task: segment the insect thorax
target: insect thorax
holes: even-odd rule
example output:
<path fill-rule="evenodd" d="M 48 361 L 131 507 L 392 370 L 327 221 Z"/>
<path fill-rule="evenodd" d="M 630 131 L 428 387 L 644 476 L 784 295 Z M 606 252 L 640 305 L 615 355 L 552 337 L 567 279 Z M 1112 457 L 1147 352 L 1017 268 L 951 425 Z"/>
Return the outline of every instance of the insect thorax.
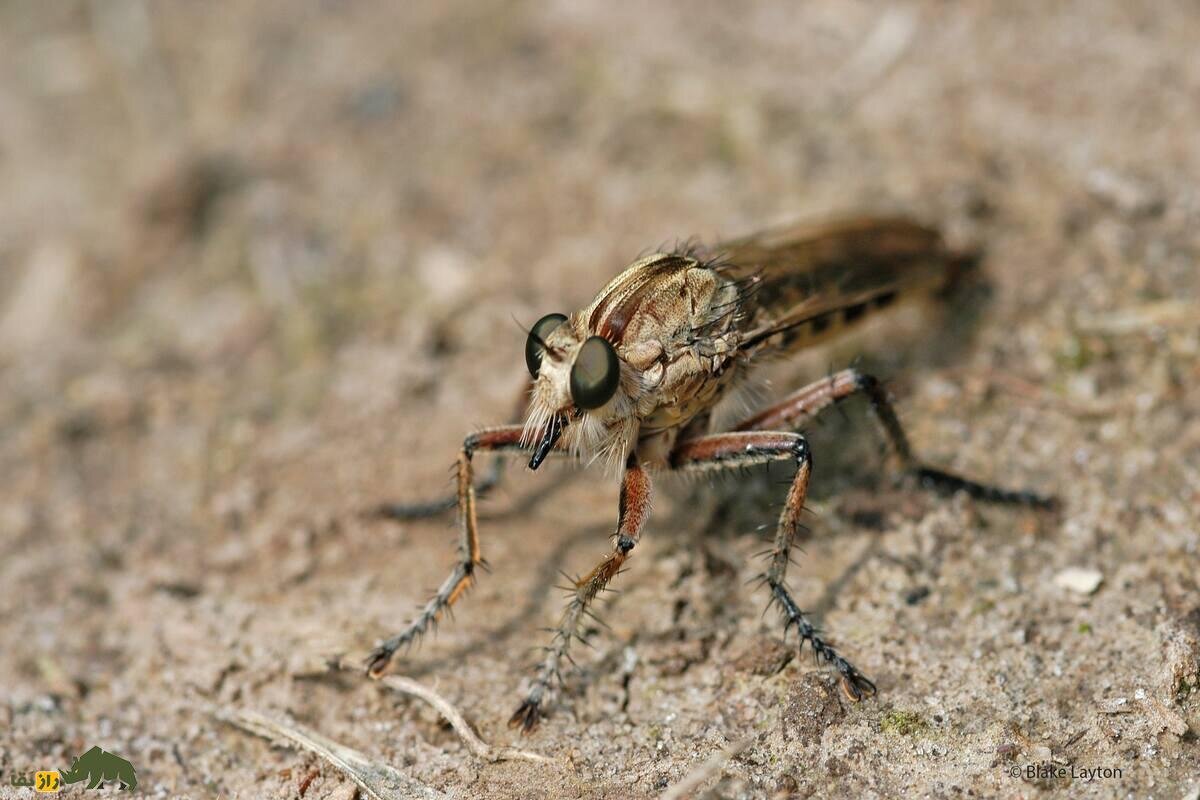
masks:
<path fill-rule="evenodd" d="M 638 373 L 639 381 L 634 404 L 642 438 L 681 427 L 713 406 L 721 397 L 736 371 L 736 356 L 739 335 L 736 324 L 740 310 L 740 289 L 701 261 L 686 255 L 655 254 L 634 264 L 607 286 L 584 313 L 592 330 L 614 338 L 624 361 Z"/>

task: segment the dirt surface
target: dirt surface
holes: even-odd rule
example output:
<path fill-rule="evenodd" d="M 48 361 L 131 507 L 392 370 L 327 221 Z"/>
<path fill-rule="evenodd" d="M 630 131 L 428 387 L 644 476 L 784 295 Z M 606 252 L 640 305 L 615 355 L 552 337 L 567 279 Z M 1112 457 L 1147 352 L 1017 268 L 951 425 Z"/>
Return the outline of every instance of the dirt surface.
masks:
<path fill-rule="evenodd" d="M 27 2 L 0 5 L 0 544 L 0 797 L 33 796 L 9 783 L 13 771 L 63 767 L 93 744 L 131 760 L 143 793 L 159 797 L 352 798 L 356 788 L 332 765 L 217 721 L 215 713 L 257 712 L 317 732 L 450 797 L 655 798 L 716 755 L 700 786 L 713 797 L 1197 797 L 1200 792 L 1200 595 L 1197 590 L 1200 424 L 1199 8 L 1195 3 L 1011 2 L 985 4 L 829 2 L 715 5 L 618 3 Z M 892 480 L 861 405 L 811 432 L 816 461 L 813 533 L 789 578 L 799 600 L 880 688 L 877 699 L 850 705 L 827 672 L 795 653 L 753 579 L 786 473 L 694 486 L 660 480 L 654 518 L 589 638 L 548 721 L 526 738 L 504 725 L 561 605 L 558 570 L 582 573 L 608 550 L 618 488 L 611 478 L 563 469 L 515 470 L 481 515 L 489 572 L 436 635 L 397 666 L 457 705 L 485 741 L 547 754 L 552 763 L 480 760 L 429 706 L 343 670 L 410 615 L 453 562 L 454 533 L 447 518 L 398 525 L 362 516 L 376 502 L 438 495 L 465 432 L 507 418 L 523 374 L 521 322 L 579 306 L 639 252 L 687 236 L 714 239 L 797 218 L 860 210 L 910 212 L 984 248 L 991 290 L 959 307 L 969 319 L 897 347 L 885 331 L 775 370 L 772 393 L 859 356 L 890 379 L 915 446 L 932 462 L 1012 486 L 1033 486 L 1063 499 L 1058 517 L 928 497 Z M 1037 763 L 1055 764 L 1060 775 L 1026 776 Z"/>

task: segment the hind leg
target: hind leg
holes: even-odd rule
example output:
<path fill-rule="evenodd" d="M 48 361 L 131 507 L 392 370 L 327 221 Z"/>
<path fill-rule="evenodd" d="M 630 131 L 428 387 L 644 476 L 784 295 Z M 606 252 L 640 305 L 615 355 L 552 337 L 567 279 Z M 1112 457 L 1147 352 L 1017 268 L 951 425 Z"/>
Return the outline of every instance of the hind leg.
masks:
<path fill-rule="evenodd" d="M 925 465 L 915 457 L 888 393 L 876 377 L 851 368 L 836 373 L 806 386 L 736 426 L 734 431 L 793 429 L 837 404 L 858 394 L 864 394 L 890 445 L 906 472 L 914 477 L 922 488 L 944 494 L 962 491 L 979 500 L 999 504 L 1023 505 L 1041 509 L 1054 509 L 1057 505 L 1056 499 L 1027 490 L 1010 490 L 986 484 Z"/>

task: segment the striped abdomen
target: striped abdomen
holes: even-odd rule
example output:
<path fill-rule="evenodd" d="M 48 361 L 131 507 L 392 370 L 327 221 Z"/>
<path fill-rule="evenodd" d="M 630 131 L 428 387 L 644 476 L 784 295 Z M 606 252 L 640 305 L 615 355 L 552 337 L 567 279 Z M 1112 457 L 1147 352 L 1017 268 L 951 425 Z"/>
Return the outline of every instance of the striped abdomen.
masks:
<path fill-rule="evenodd" d="M 720 249 L 728 263 L 719 272 L 737 281 L 755 277 L 758 282 L 744 303 L 741 350 L 788 352 L 817 343 L 846 331 L 879 312 L 911 297 L 947 288 L 959 271 L 973 263 L 973 256 L 947 248 L 938 232 L 903 219 L 865 218 L 829 224 L 800 226 L 762 233 L 723 245 Z"/>

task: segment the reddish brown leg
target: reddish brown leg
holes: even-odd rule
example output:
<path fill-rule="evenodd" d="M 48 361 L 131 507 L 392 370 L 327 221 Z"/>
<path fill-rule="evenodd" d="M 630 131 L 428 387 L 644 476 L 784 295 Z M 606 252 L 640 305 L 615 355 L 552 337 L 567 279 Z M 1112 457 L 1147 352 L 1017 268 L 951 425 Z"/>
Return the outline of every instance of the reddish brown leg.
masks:
<path fill-rule="evenodd" d="M 430 500 L 407 503 L 381 503 L 367 513 L 371 516 L 399 520 L 417 519 L 436 515 L 454 508 L 459 504 L 458 493 Z M 487 473 L 475 486 L 476 497 L 482 497 L 499 484 L 503 474 L 504 458 L 499 456 L 494 458 Z M 524 417 L 533 380 L 526 378 L 510 419 L 514 423 L 521 421 Z"/>
<path fill-rule="evenodd" d="M 791 548 L 801 529 L 800 517 L 803 509 L 812 467 L 811 455 L 805 438 L 798 433 L 764 431 L 723 433 L 681 442 L 672 455 L 672 467 L 681 470 L 706 470 L 745 467 L 777 460 L 795 460 L 797 470 L 779 520 L 769 567 L 763 578 L 771 593 L 772 602 L 778 605 L 785 617 L 785 629 L 795 626 L 800 636 L 801 648 L 806 640 L 810 643 L 818 659 L 834 666 L 840 672 L 842 689 L 849 699 L 857 701 L 876 692 L 875 685 L 825 641 L 788 593 L 785 583 Z"/>
<path fill-rule="evenodd" d="M 525 733 L 534 730 L 543 715 L 543 708 L 551 691 L 562 683 L 560 664 L 563 658 L 569 658 L 568 650 L 572 640 L 580 638 L 579 627 L 583 617 L 590 614 L 588 606 L 620 570 L 640 538 L 640 533 L 650 513 L 652 487 L 649 475 L 639 464 L 635 455 L 631 454 L 627 462 L 620 495 L 619 517 L 613 552 L 589 573 L 576 581 L 573 594 L 542 660 L 538 666 L 536 677 L 524 700 L 509 721 L 510 727 L 520 727 Z"/>
<path fill-rule="evenodd" d="M 876 378 L 853 369 L 846 369 L 806 386 L 736 426 L 736 431 L 767 430 L 794 428 L 834 405 L 859 393 L 865 395 L 888 440 L 906 472 L 914 476 L 923 488 L 944 494 L 962 491 L 979 500 L 1003 504 L 1015 504 L 1047 509 L 1055 507 L 1055 499 L 1029 491 L 1013 491 L 984 484 L 924 465 L 914 455 L 886 390 Z"/>
<path fill-rule="evenodd" d="M 460 534 L 459 561 L 434 595 L 403 631 L 379 644 L 366 661 L 369 676 L 378 677 L 383 674 L 397 650 L 419 638 L 439 617 L 443 611 L 461 597 L 474 581 L 476 569 L 483 565 L 478 535 L 475 502 L 477 489 L 473 484 L 472 457 L 478 451 L 506 452 L 528 450 L 521 445 L 522 425 L 511 425 L 487 429 L 472 434 L 465 439 L 456 464 L 457 490 L 455 501 L 458 511 L 458 525 Z"/>

